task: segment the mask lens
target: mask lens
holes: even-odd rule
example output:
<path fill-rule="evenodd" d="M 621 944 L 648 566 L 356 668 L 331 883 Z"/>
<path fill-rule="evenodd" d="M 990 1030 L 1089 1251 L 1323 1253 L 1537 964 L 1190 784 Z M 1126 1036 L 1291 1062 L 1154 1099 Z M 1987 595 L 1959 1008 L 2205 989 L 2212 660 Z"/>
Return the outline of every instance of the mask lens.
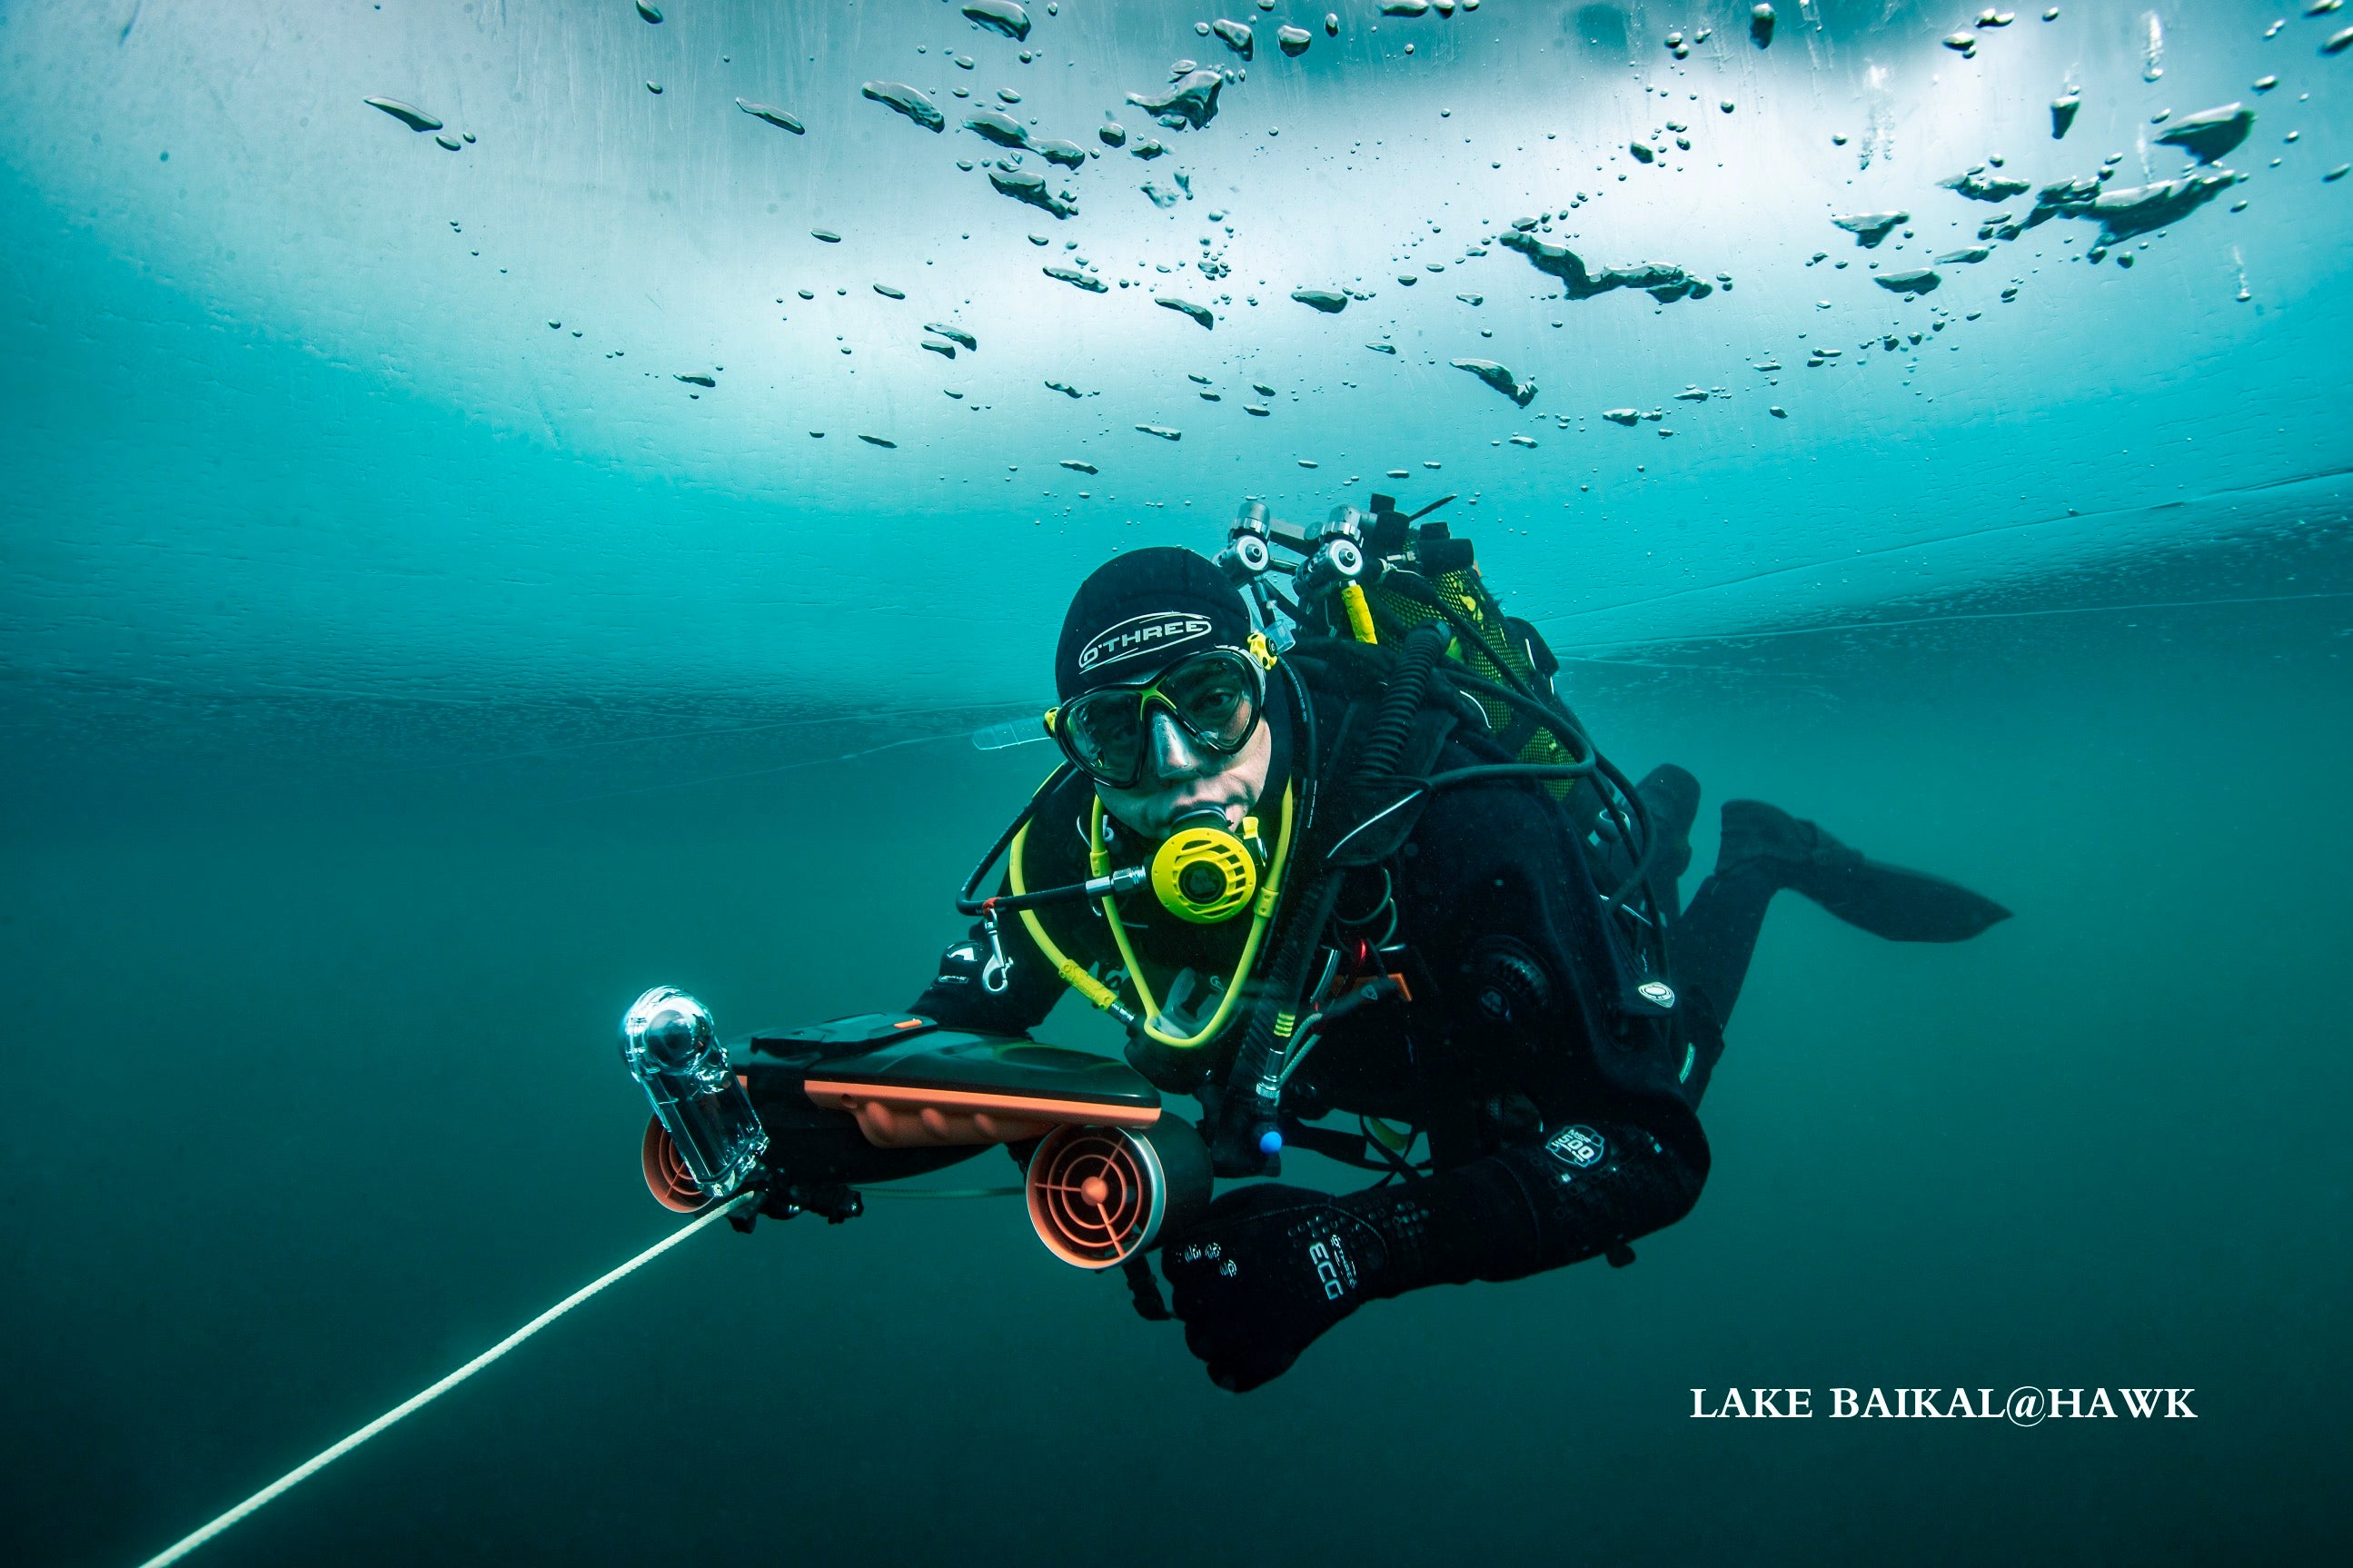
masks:
<path fill-rule="evenodd" d="M 1074 761 L 1092 775 L 1116 787 L 1125 787 L 1134 782 L 1140 766 L 1144 739 L 1138 694 L 1132 689 L 1108 689 L 1077 698 L 1066 705 L 1059 721 Z"/>
<path fill-rule="evenodd" d="M 1257 721 L 1257 688 L 1243 659 L 1223 652 L 1206 655 L 1178 666 L 1158 682 L 1158 688 L 1195 738 L 1220 752 L 1233 752 L 1247 740 Z"/>

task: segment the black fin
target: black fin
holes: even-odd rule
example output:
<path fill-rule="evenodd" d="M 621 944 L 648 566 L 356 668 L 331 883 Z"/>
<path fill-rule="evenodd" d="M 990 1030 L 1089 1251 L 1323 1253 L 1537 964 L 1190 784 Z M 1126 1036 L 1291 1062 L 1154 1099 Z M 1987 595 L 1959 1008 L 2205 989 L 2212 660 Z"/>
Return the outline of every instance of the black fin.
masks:
<path fill-rule="evenodd" d="M 1867 859 L 1819 828 L 1759 801 L 1731 801 L 1723 807 L 1724 830 L 1717 868 L 1719 875 L 1754 866 L 1778 887 L 1796 890 L 1844 921 L 1887 940 L 1949 943 L 1972 938 L 2012 914 L 2005 907 L 1944 878 Z"/>

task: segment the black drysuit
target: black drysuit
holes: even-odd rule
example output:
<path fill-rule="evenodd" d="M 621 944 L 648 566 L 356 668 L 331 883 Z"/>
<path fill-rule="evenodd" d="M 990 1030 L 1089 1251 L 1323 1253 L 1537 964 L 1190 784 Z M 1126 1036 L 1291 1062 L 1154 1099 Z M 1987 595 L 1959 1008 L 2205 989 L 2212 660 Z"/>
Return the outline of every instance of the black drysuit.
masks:
<path fill-rule="evenodd" d="M 1721 1039 L 1704 1003 L 1682 1016 L 1637 991 L 1642 982 L 1621 914 L 1605 904 L 1569 813 L 1528 779 L 1490 779 L 1440 790 L 1420 800 L 1409 831 L 1380 862 L 1349 871 L 1325 936 L 1356 968 L 1396 972 L 1411 995 L 1365 1005 L 1331 1023 L 1283 1091 L 1288 1141 L 1336 1145 L 1335 1133 L 1299 1125 L 1337 1110 L 1419 1126 L 1429 1134 L 1431 1173 L 1345 1199 L 1379 1267 L 1361 1294 L 1385 1297 L 1428 1283 L 1510 1279 L 1609 1252 L 1681 1218 L 1695 1202 L 1708 1169 L 1708 1149 L 1693 1110 Z M 912 1010 L 956 1027 L 1018 1036 L 1043 1021 L 1065 986 L 1017 917 L 1001 917 L 998 936 L 1013 966 L 1008 988 L 992 995 L 979 983 L 989 948 L 981 926 L 954 948 Z M 1303 782 L 1293 754 L 1309 731 L 1321 739 L 1315 777 L 1335 777 L 1331 753 L 1345 752 L 1350 676 L 1299 656 L 1315 723 L 1301 723 L 1292 682 L 1275 679 L 1268 704 L 1276 752 L 1259 813 L 1271 847 L 1285 784 Z M 1191 927 L 1164 913 L 1147 886 L 1124 894 L 1119 910 L 1156 999 L 1182 968 L 1221 979 L 1230 973 L 1248 920 Z M 1023 885 L 1034 889 L 1084 880 L 1092 785 L 1074 773 L 1037 805 L 1023 850 Z M 1048 934 L 1065 954 L 1103 978 L 1123 962 L 1094 905 L 1061 904 L 1039 911 Z M 1463 717 L 1419 773 L 1513 761 L 1464 704 Z M 1370 811 L 1327 787 L 1302 842 L 1331 844 Z M 1216 1082 L 1241 1025 L 1198 1050 Z M 1287 1366 L 1297 1347 L 1273 1361 L 1219 1380 L 1246 1388 Z M 1130 835 L 1110 840 L 1113 865 L 1136 865 L 1149 851 Z M 1176 1282 L 1182 1249 L 1172 1240 L 1165 1262 Z M 1329 1221 L 1300 1231 L 1342 1239 Z"/>

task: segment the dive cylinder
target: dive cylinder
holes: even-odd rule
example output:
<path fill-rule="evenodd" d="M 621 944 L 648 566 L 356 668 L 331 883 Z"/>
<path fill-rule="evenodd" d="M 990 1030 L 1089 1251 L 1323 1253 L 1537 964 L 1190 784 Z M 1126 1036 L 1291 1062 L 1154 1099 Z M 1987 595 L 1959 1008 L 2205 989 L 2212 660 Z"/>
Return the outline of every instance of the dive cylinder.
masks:
<path fill-rule="evenodd" d="M 770 1142 L 744 1085 L 733 1072 L 710 1012 L 691 994 L 665 985 L 648 990 L 636 1000 L 622 1021 L 620 1049 L 625 1066 L 646 1092 L 653 1112 L 704 1204 L 731 1195 L 758 1167 Z"/>

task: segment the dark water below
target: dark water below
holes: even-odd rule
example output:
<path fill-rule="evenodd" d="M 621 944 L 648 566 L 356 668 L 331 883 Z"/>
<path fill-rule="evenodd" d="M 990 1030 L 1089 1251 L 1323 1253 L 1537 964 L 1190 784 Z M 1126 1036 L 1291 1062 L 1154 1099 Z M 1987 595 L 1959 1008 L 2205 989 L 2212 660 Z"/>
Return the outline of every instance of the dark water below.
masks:
<path fill-rule="evenodd" d="M 1432 1290 L 1364 1310 L 1267 1389 L 1240 1399 L 1209 1385 L 1171 1327 L 1137 1320 L 1120 1284 L 1051 1262 L 1010 1202 L 882 1204 L 839 1229 L 809 1219 L 698 1237 L 239 1527 L 198 1561 L 233 1563 L 1040 1561 L 2121 1562 L 2317 1559 L 2345 1522 L 2340 1397 L 2348 1364 L 2346 958 L 2353 578 L 2340 528 L 1929 613 L 1931 626 L 1679 647 L 1576 674 L 1580 708 L 1625 766 L 1680 760 L 1715 801 L 1770 798 L 1881 857 L 1965 878 L 2018 918 L 1957 950 L 1883 945 L 1791 899 L 1777 906 L 1705 1111 L 1715 1170 L 1699 1208 L 1620 1272 L 1588 1264 L 1509 1285 Z M 619 1010 L 649 983 L 694 990 L 732 1030 L 899 1004 L 955 927 L 949 890 L 1048 757 L 937 742 L 821 766 L 797 763 L 976 721 L 959 714 L 619 745 L 715 717 L 575 709 L 423 714 L 79 694 L 79 724 L 54 721 L 51 694 L 14 689 L 0 966 L 17 1021 L 3 1182 L 10 1286 L 0 1297 L 2 1558 L 20 1563 L 132 1563 L 458 1364 L 675 1223 L 645 1199 L 633 1151 L 645 1110 L 610 1044 Z M 2198 1420 L 1697 1422 L 1694 1386 L 1930 1387 L 2189 1386 Z M 1103 1043 L 1096 1021 L 1064 1013 L 1050 1036 Z M 1008 1180 L 994 1152 L 945 1180 Z M 662 789 L 663 768 L 747 777 Z M 2139 611 L 2105 605 L 2263 598 Z"/>

